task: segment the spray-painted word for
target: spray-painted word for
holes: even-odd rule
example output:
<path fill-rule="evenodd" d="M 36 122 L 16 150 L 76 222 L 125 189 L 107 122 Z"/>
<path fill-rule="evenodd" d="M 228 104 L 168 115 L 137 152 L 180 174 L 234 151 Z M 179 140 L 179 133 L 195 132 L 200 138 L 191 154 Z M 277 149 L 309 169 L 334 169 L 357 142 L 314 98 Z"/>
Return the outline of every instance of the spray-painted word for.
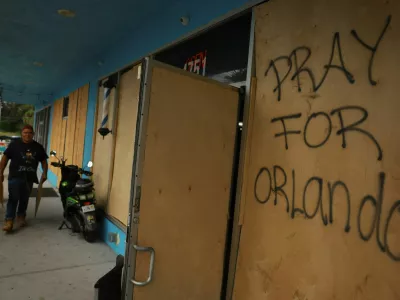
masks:
<path fill-rule="evenodd" d="M 336 131 L 336 136 L 341 136 L 343 149 L 347 147 L 347 138 L 350 133 L 357 133 L 368 137 L 377 149 L 377 159 L 380 161 L 383 157 L 383 152 L 381 147 L 374 135 L 359 126 L 368 119 L 368 113 L 365 108 L 358 106 L 344 106 L 332 110 L 329 113 L 320 111 L 321 112 L 312 113 L 307 119 L 303 128 L 303 139 L 306 145 L 311 148 L 319 148 L 326 144 L 330 137 L 333 129 L 332 122 L 332 116 L 338 119 L 340 129 Z M 301 113 L 292 114 L 274 118 L 270 121 L 273 123 L 280 121 L 284 131 L 275 134 L 276 138 L 284 136 L 285 148 L 289 149 L 288 135 L 300 135 L 302 132 L 301 130 L 287 130 L 287 122 L 293 123 L 293 120 L 299 119 L 303 116 Z M 321 130 L 325 136 L 321 141 L 311 141 L 309 135 L 310 131 L 314 132 L 317 130 Z M 322 119 L 326 123 L 325 127 L 312 126 L 316 119 Z M 361 113 L 361 118 L 351 120 L 350 115 L 351 112 Z M 290 127 L 294 127 L 292 123 Z"/>

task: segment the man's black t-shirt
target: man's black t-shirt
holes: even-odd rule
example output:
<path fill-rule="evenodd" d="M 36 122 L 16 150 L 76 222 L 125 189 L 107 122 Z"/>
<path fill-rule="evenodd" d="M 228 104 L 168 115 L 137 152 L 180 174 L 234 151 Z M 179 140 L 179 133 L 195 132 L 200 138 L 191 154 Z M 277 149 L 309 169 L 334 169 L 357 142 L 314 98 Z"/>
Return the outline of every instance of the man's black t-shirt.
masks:
<path fill-rule="evenodd" d="M 9 179 L 16 178 L 21 178 L 31 182 L 38 183 L 37 172 L 37 168 L 39 163 L 47 159 L 48 157 L 42 145 L 33 140 L 31 143 L 25 143 L 21 140 L 17 140 L 10 143 L 10 144 L 4 153 L 11 161 L 9 171 Z"/>

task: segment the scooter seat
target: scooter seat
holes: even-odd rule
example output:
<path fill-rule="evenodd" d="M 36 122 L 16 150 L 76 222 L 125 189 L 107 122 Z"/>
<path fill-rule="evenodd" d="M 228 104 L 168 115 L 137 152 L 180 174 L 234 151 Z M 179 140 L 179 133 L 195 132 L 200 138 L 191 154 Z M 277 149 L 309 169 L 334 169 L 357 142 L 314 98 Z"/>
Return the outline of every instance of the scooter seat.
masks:
<path fill-rule="evenodd" d="M 81 189 L 79 188 L 84 188 L 93 187 L 93 183 L 90 179 L 86 179 L 86 178 L 84 179 L 79 179 L 76 184 L 75 187 Z"/>

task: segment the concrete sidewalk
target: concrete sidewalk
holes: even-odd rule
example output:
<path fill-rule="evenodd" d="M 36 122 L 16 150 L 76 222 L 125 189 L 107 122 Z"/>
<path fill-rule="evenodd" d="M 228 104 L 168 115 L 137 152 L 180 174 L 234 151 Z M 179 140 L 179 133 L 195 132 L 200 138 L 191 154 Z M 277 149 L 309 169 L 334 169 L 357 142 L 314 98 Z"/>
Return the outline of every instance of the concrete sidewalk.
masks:
<path fill-rule="evenodd" d="M 93 244 L 87 243 L 81 236 L 73 234 L 68 229 L 58 230 L 62 217 L 62 210 L 60 198 L 42 198 L 37 218 L 34 217 L 35 198 L 30 198 L 27 221 L 29 226 L 10 234 L 0 233 L 0 300 L 79 300 L 94 299 L 94 284 L 98 279 L 115 266 L 115 255 L 108 246 L 100 241 Z M 5 210 L 0 207 L 0 226 L 3 226 L 3 222 Z M 8 197 L 6 179 L 4 185 L 5 202 Z"/>

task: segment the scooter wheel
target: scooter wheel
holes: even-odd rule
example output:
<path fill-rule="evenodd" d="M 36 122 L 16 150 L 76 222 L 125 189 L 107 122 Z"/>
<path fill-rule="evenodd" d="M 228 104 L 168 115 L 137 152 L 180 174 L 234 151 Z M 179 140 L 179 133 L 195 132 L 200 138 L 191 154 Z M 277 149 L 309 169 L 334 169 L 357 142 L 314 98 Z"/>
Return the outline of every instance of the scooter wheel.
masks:
<path fill-rule="evenodd" d="M 84 235 L 84 239 L 88 242 L 91 243 L 95 242 L 97 238 L 96 233 L 95 231 L 90 231 L 84 230 L 83 235 Z"/>

